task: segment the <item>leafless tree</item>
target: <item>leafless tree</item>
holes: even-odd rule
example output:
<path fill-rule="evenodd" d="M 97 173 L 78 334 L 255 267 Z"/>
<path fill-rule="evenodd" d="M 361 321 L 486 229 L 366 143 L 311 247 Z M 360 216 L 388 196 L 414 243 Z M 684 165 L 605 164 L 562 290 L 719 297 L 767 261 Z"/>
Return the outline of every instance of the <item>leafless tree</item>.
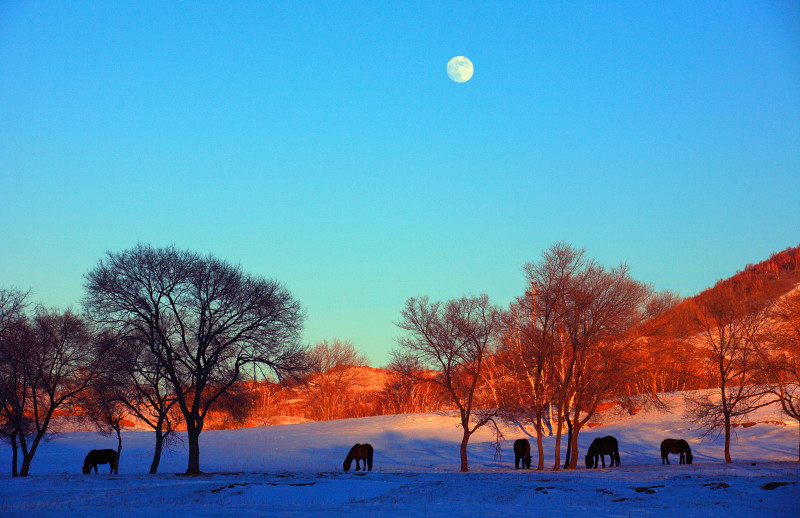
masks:
<path fill-rule="evenodd" d="M 96 377 L 96 350 L 91 331 L 83 320 L 69 311 L 62 313 L 46 310 L 40 307 L 32 318 L 27 318 L 17 326 L 14 339 L 4 344 L 1 358 L 3 375 L 7 384 L 2 408 L 3 420 L 15 435 L 23 456 L 18 476 L 27 476 L 33 459 L 40 443 L 50 431 L 50 426 L 57 410 L 77 403 L 78 398 Z"/>
<path fill-rule="evenodd" d="M 169 448 L 177 436 L 174 433 L 171 416 L 177 400 L 175 390 L 171 384 L 166 371 L 153 353 L 153 335 L 145 336 L 133 329 L 129 329 L 127 334 L 114 335 L 110 333 L 104 341 L 104 355 L 103 369 L 107 383 L 105 392 L 111 395 L 115 405 L 123 404 L 127 412 L 155 431 L 155 445 L 149 473 L 156 475 L 164 447 Z M 106 419 L 111 429 L 116 429 L 114 425 Z"/>
<path fill-rule="evenodd" d="M 490 303 L 486 295 L 450 300 L 444 303 L 432 302 L 426 297 L 408 299 L 402 311 L 402 318 L 397 325 L 408 333 L 399 340 L 399 349 L 393 352 L 393 362 L 407 378 L 424 383 L 435 383 L 458 410 L 463 433 L 460 451 L 461 471 L 468 471 L 467 445 L 472 434 L 482 426 L 495 423 L 496 409 L 482 409 L 477 399 L 478 389 L 483 381 L 485 362 L 500 328 L 501 318 L 499 310 Z M 433 377 L 420 376 L 425 371 L 433 371 Z"/>
<path fill-rule="evenodd" d="M 426 370 L 413 372 L 411 377 L 402 372 L 410 366 L 391 363 L 386 368 L 390 373 L 387 383 L 376 396 L 378 400 L 378 410 L 381 414 L 420 413 L 436 412 L 445 409 L 446 401 L 439 386 L 429 380 L 435 379 L 435 373 Z"/>
<path fill-rule="evenodd" d="M 27 292 L 14 289 L 1 289 L 0 294 L 0 436 L 7 439 L 12 448 L 12 477 L 18 477 L 19 432 L 30 434 L 30 421 L 19 406 L 19 393 L 25 382 L 23 375 L 24 371 L 23 364 L 25 342 L 28 330 L 25 312 Z"/>
<path fill-rule="evenodd" d="M 304 380 L 304 384 L 312 399 L 314 417 L 323 420 L 335 419 L 344 416 L 345 406 L 352 402 L 352 386 L 359 376 L 359 371 L 353 367 L 367 365 L 367 357 L 357 352 L 351 342 L 335 339 L 331 342 L 324 340 L 313 347 L 308 352 L 308 363 L 309 373 Z"/>
<path fill-rule="evenodd" d="M 653 302 L 654 293 L 649 286 L 631 278 L 627 265 L 609 269 L 586 257 L 585 251 L 564 243 L 557 243 L 545 251 L 541 261 L 525 264 L 524 269 L 529 283 L 535 291 L 537 297 L 524 297 L 518 300 L 522 315 L 529 315 L 533 322 L 528 335 L 529 345 L 526 371 L 547 382 L 547 394 L 557 405 L 556 425 L 555 469 L 559 469 L 562 420 L 568 424 L 570 433 L 567 468 L 575 468 L 577 463 L 577 439 L 582 427 L 595 415 L 601 403 L 611 398 L 629 394 L 631 384 L 642 385 L 637 380 L 642 365 L 638 350 L 642 338 L 638 331 L 643 323 L 653 316 L 652 312 L 664 306 Z M 534 407 L 540 408 L 542 400 L 537 396 Z"/>
<path fill-rule="evenodd" d="M 552 384 L 549 378 L 550 361 L 538 330 L 532 326 L 533 315 L 521 313 L 531 311 L 531 306 L 524 308 L 520 300 L 510 305 L 509 310 L 504 314 L 503 329 L 499 346 L 492 363 L 495 373 L 492 380 L 494 387 L 493 393 L 503 419 L 522 426 L 531 425 L 535 428 L 538 454 L 537 470 L 544 470 L 544 451 L 542 438 L 545 433 L 544 424 L 553 395 L 550 391 Z M 533 292 L 527 292 L 526 297 L 532 300 Z"/>
<path fill-rule="evenodd" d="M 148 337 L 148 347 L 169 380 L 186 424 L 189 450 L 187 474 L 200 474 L 199 437 L 210 409 L 235 383 L 243 381 L 243 368 L 253 366 L 282 376 L 302 368 L 305 354 L 298 340 L 303 317 L 300 305 L 284 287 L 277 282 L 243 273 L 240 268 L 210 256 L 204 257 L 192 252 L 141 245 L 120 253 L 109 253 L 86 277 L 86 296 L 84 304 L 92 320 L 123 335 L 134 333 Z"/>
<path fill-rule="evenodd" d="M 118 474 L 122 447 L 122 439 L 121 432 L 126 426 L 129 408 L 125 401 L 126 392 L 129 387 L 123 385 L 114 372 L 110 372 L 106 369 L 101 368 L 97 378 L 80 397 L 77 406 L 88 420 L 93 423 L 100 433 L 104 435 L 115 434 L 117 441 L 117 459 L 112 473 Z"/>
<path fill-rule="evenodd" d="M 755 409 L 764 405 L 765 386 L 761 383 L 759 365 L 759 344 L 766 321 L 765 301 L 723 286 L 713 290 L 695 300 L 688 308 L 688 317 L 696 334 L 688 339 L 699 349 L 703 362 L 702 370 L 707 386 L 713 387 L 710 391 L 688 398 L 687 417 L 703 428 L 706 434 L 724 433 L 724 454 L 726 463 L 732 462 L 730 452 L 730 440 L 734 424 Z"/>
<path fill-rule="evenodd" d="M 762 345 L 760 352 L 768 383 L 768 389 L 772 396 L 779 401 L 785 413 L 790 417 L 798 421 L 798 428 L 800 432 L 800 290 L 795 290 L 783 298 L 779 299 L 770 311 L 771 325 L 767 334 L 768 338 Z M 798 460 L 800 460 L 800 440 L 798 450 Z"/>

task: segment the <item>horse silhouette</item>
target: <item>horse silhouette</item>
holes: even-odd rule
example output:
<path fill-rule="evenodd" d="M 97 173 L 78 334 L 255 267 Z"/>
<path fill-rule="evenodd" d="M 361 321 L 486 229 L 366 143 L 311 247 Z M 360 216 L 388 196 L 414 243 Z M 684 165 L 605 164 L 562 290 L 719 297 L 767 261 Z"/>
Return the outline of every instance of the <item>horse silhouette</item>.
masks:
<path fill-rule="evenodd" d="M 585 458 L 586 469 L 590 469 L 594 467 L 598 467 L 598 456 L 602 463 L 602 467 L 606 468 L 604 458 L 605 454 L 610 456 L 610 467 L 613 467 L 616 461 L 616 466 L 620 466 L 620 460 L 617 439 L 612 436 L 601 437 L 594 439 L 590 445 Z"/>
<path fill-rule="evenodd" d="M 679 454 L 679 464 L 692 464 L 693 456 L 689 444 L 683 439 L 664 439 L 661 444 L 661 451 L 662 465 L 666 464 L 670 465 L 668 457 L 669 453 Z"/>
<path fill-rule="evenodd" d="M 531 447 L 529 441 L 524 438 L 515 440 L 513 447 L 515 458 L 515 469 L 519 469 L 520 460 L 522 464 L 523 469 L 530 469 L 531 463 L 531 457 L 530 453 Z"/>
<path fill-rule="evenodd" d="M 112 449 L 107 449 L 97 450 L 93 449 L 86 455 L 82 469 L 83 474 L 89 474 L 93 468 L 96 474 L 98 473 L 98 464 L 110 464 L 110 473 L 113 473 L 117 465 L 117 451 Z"/>
<path fill-rule="evenodd" d="M 343 466 L 344 471 L 348 471 L 350 468 L 353 460 L 356 460 L 356 471 L 361 470 L 360 461 L 364 460 L 364 470 L 372 470 L 373 460 L 373 455 L 374 451 L 372 445 L 367 443 L 363 444 L 355 444 L 350 450 L 344 461 Z"/>

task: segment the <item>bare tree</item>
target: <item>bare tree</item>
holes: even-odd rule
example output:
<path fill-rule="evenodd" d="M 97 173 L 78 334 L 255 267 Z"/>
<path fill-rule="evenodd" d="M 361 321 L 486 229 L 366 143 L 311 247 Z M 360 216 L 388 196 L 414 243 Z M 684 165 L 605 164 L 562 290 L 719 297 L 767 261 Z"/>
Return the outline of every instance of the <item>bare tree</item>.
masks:
<path fill-rule="evenodd" d="M 305 377 L 304 384 L 312 397 L 314 417 L 323 420 L 335 419 L 343 416 L 347 404 L 352 402 L 352 386 L 359 376 L 359 371 L 353 367 L 367 365 L 367 358 L 362 354 L 358 353 L 350 342 L 335 339 L 331 342 L 324 340 L 310 349 L 308 353 L 309 374 Z"/>
<path fill-rule="evenodd" d="M 186 424 L 189 450 L 187 474 L 200 474 L 199 439 L 209 410 L 235 383 L 243 381 L 243 370 L 248 365 L 271 371 L 280 377 L 303 368 L 304 352 L 298 341 L 303 315 L 299 304 L 286 289 L 277 282 L 243 273 L 240 268 L 210 256 L 204 257 L 172 247 L 156 248 L 141 244 L 122 253 L 109 253 L 86 277 L 85 307 L 93 320 L 122 334 L 137 333 L 148 338 L 148 347 L 169 380 Z"/>
<path fill-rule="evenodd" d="M 483 426 L 494 422 L 498 409 L 481 409 L 477 396 L 484 374 L 485 362 L 500 327 L 501 319 L 499 310 L 489 303 L 487 295 L 450 300 L 444 303 L 432 302 L 426 297 L 408 299 L 402 312 L 402 319 L 397 325 L 409 334 L 399 340 L 399 349 L 393 352 L 393 362 L 406 377 L 419 382 L 436 384 L 446 396 L 458 409 L 463 435 L 460 449 L 461 471 L 468 471 L 467 447 L 470 436 Z M 433 371 L 433 377 L 421 376 L 424 371 Z"/>
<path fill-rule="evenodd" d="M 106 371 L 100 375 L 82 395 L 77 405 L 88 420 L 92 422 L 101 434 L 106 435 L 115 434 L 117 441 L 117 449 L 116 460 L 112 472 L 118 475 L 122 446 L 122 439 L 121 432 L 126 426 L 129 409 L 125 401 L 127 387 L 122 384 L 119 379 L 115 379 L 118 373 Z"/>
<path fill-rule="evenodd" d="M 550 390 L 552 386 L 549 370 L 551 362 L 547 355 L 549 351 L 544 345 L 541 335 L 532 324 L 534 317 L 530 312 L 532 307 L 524 308 L 519 298 L 504 315 L 504 326 L 499 348 L 494 358 L 496 394 L 497 405 L 504 420 L 520 425 L 531 425 L 535 428 L 538 454 L 537 470 L 544 470 L 544 451 L 542 438 L 545 433 L 544 423 L 553 395 Z M 531 291 L 525 295 L 532 300 L 535 292 Z"/>
<path fill-rule="evenodd" d="M 57 409 L 78 403 L 77 399 L 95 378 L 96 372 L 95 346 L 92 334 L 85 322 L 70 311 L 59 313 L 37 308 L 35 316 L 19 323 L 13 340 L 4 344 L 0 360 L 6 387 L 2 409 L 4 424 L 15 437 L 23 456 L 18 476 L 27 476 L 38 446 L 49 432 L 52 421 Z"/>
<path fill-rule="evenodd" d="M 596 413 L 601 403 L 613 397 L 627 395 L 633 391 L 622 382 L 637 378 L 642 364 L 638 352 L 641 342 L 640 327 L 661 304 L 653 303 L 653 292 L 649 286 L 631 278 L 627 265 L 609 269 L 586 257 L 585 251 L 564 243 L 557 243 L 544 252 L 541 262 L 527 263 L 524 268 L 529 282 L 537 297 L 524 297 L 518 300 L 522 315 L 529 315 L 533 321 L 528 340 L 532 342 L 525 363 L 526 372 L 535 374 L 533 386 L 546 375 L 548 395 L 557 404 L 555 470 L 560 466 L 560 442 L 563 418 L 569 429 L 567 460 L 565 467 L 575 468 L 577 463 L 577 441 L 580 430 Z M 542 401 L 538 396 L 532 406 L 540 412 Z"/>
<path fill-rule="evenodd" d="M 790 417 L 798 421 L 798 429 L 800 433 L 800 290 L 795 290 L 775 303 L 770 312 L 772 325 L 768 333 L 768 339 L 760 349 L 761 357 L 763 364 L 767 371 L 768 387 L 769 392 L 779 401 L 785 413 Z M 798 446 L 798 459 L 800 462 L 800 440 Z"/>
<path fill-rule="evenodd" d="M 763 398 L 765 392 L 760 377 L 758 348 L 766 320 L 764 302 L 728 287 L 720 287 L 700 297 L 689 306 L 689 318 L 696 335 L 689 338 L 699 349 L 703 360 L 703 373 L 707 386 L 713 387 L 710 391 L 688 398 L 687 417 L 703 428 L 706 434 L 724 433 L 724 454 L 726 463 L 732 462 L 730 452 L 730 440 L 734 424 L 755 409 L 766 404 Z"/>
<path fill-rule="evenodd" d="M 155 445 L 149 473 L 156 475 L 164 447 L 169 448 L 175 438 L 171 415 L 177 401 L 175 390 L 171 384 L 166 371 L 152 351 L 155 345 L 153 335 L 146 336 L 130 328 L 127 335 L 110 336 L 105 340 L 104 369 L 107 379 L 113 380 L 114 395 L 113 400 L 124 405 L 126 411 L 153 430 L 155 434 Z M 112 423 L 107 424 L 115 429 Z"/>
<path fill-rule="evenodd" d="M 28 330 L 25 312 L 27 292 L 13 289 L 1 289 L 0 294 L 0 436 L 7 439 L 12 449 L 12 476 L 16 478 L 19 474 L 18 470 L 19 438 L 20 431 L 25 434 L 31 433 L 30 420 L 19 406 L 20 398 L 20 391 L 24 390 L 24 366 L 23 361 L 26 336 Z"/>
<path fill-rule="evenodd" d="M 435 373 L 426 370 L 413 372 L 411 376 L 402 373 L 410 365 L 400 365 L 392 363 L 385 368 L 391 372 L 386 384 L 376 396 L 378 400 L 378 411 L 383 414 L 412 413 L 423 413 L 441 411 L 445 405 L 445 400 L 439 386 L 432 382 L 435 377 Z"/>

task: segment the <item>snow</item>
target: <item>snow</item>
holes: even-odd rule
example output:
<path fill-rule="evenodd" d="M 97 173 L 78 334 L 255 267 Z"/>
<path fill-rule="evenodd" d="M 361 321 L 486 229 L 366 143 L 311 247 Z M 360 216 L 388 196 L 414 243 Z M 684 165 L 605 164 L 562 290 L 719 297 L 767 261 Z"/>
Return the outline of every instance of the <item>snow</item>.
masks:
<path fill-rule="evenodd" d="M 163 457 L 158 475 L 147 475 L 153 447 L 152 432 L 124 432 L 120 476 L 109 476 L 107 466 L 100 466 L 100 475 L 81 475 L 80 466 L 90 448 L 114 448 L 116 439 L 89 432 L 62 433 L 39 448 L 29 478 L 10 478 L 10 447 L 0 448 L 0 466 L 8 470 L 0 475 L 0 516 L 94 516 L 119 515 L 174 516 L 186 513 L 197 516 L 328 516 L 353 511 L 365 516 L 508 516 L 518 513 L 530 516 L 592 516 L 704 516 L 723 513 L 728 516 L 796 516 L 800 500 L 800 465 L 797 461 L 798 423 L 781 415 L 777 407 L 762 409 L 751 417 L 752 426 L 739 427 L 732 447 L 733 465 L 722 462 L 723 438 L 705 438 L 682 418 L 683 398 L 679 393 L 664 397 L 672 411 L 649 409 L 630 415 L 617 408 L 604 418 L 609 424 L 581 431 L 579 439 L 580 459 L 592 438 L 611 434 L 619 439 L 622 467 L 596 470 L 552 471 L 554 438 L 545 437 L 546 471 L 513 470 L 512 441 L 527 434 L 518 428 L 506 427 L 501 458 L 496 458 L 493 434 L 483 430 L 471 437 L 469 451 L 470 473 L 458 473 L 461 432 L 454 415 L 412 414 L 204 432 L 201 436 L 201 468 L 208 474 L 195 477 L 182 476 L 186 463 L 185 442 Z M 342 472 L 341 465 L 348 450 L 355 442 L 370 442 L 376 448 L 373 472 Z M 661 466 L 659 443 L 665 437 L 688 439 L 696 459 L 692 465 L 679 465 L 675 454 L 672 466 Z"/>

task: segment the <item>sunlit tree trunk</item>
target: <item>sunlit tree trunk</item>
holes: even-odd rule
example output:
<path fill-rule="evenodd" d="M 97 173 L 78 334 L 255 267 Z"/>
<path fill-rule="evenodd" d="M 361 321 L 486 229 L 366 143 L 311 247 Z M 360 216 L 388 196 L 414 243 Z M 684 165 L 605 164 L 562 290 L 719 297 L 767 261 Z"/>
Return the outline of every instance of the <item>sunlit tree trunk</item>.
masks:
<path fill-rule="evenodd" d="M 541 472 L 544 468 L 544 461 L 543 442 L 542 435 L 543 429 L 542 416 L 542 412 L 540 409 L 537 413 L 537 422 L 536 426 L 537 430 L 537 439 L 538 457 L 538 461 L 537 470 Z"/>
<path fill-rule="evenodd" d="M 560 469 L 560 450 L 561 446 L 562 426 L 563 414 L 561 404 L 557 411 L 557 421 L 556 438 L 554 456 L 555 454 L 555 461 L 554 465 L 553 470 L 556 471 Z"/>

